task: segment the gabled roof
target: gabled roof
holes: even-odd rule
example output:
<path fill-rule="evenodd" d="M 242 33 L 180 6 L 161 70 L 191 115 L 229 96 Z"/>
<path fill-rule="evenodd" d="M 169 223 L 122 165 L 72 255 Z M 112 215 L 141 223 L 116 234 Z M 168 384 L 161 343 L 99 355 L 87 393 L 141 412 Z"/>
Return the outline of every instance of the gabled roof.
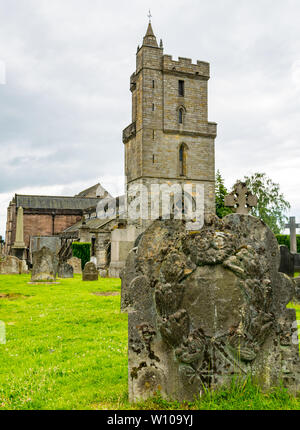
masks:
<path fill-rule="evenodd" d="M 90 207 L 96 207 L 100 199 L 96 198 L 75 197 L 55 196 L 23 195 L 17 194 L 15 195 L 16 207 L 22 207 L 25 209 L 56 209 L 83 210 Z"/>
<path fill-rule="evenodd" d="M 112 221 L 116 221 L 118 219 L 116 218 L 108 218 L 104 219 L 92 218 L 94 219 L 87 220 L 85 224 L 85 227 L 87 227 L 92 230 L 96 230 L 99 229 Z M 65 230 L 64 229 L 64 233 L 68 233 L 77 231 L 82 227 L 83 223 L 84 222 L 80 221 L 75 224 L 69 227 Z"/>
<path fill-rule="evenodd" d="M 86 189 L 82 191 L 74 197 L 85 197 L 89 194 L 92 193 L 96 195 L 96 192 L 98 188 L 100 185 L 100 183 L 97 184 Z"/>

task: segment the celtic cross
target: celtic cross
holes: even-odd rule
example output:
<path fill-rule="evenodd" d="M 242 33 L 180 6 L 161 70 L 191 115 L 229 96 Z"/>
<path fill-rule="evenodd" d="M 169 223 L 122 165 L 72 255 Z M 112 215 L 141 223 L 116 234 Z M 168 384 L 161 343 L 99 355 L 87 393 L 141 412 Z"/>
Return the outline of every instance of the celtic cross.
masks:
<path fill-rule="evenodd" d="M 251 208 L 257 206 L 257 197 L 250 193 L 245 183 L 241 182 L 237 182 L 234 187 L 232 193 L 225 196 L 225 206 L 233 208 L 234 212 L 241 214 L 249 214 Z"/>

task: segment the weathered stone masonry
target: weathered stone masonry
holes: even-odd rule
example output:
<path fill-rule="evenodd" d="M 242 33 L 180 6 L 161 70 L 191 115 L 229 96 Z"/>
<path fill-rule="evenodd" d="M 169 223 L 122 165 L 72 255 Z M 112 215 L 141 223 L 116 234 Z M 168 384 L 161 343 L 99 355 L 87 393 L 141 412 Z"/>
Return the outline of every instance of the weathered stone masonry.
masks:
<path fill-rule="evenodd" d="M 207 83 L 210 76 L 209 63 L 199 61 L 194 65 L 190 59 L 179 57 L 178 61 L 174 61 L 170 55 L 163 55 L 162 43 L 158 46 L 150 22 L 141 48 L 138 48 L 137 55 L 136 72 L 130 77 L 130 87 L 132 94 L 132 123 L 123 131 L 123 139 L 125 146 L 125 172 L 127 179 L 127 184 L 140 183 L 150 186 L 155 183 L 199 183 L 205 185 L 205 212 L 214 211 L 214 182 L 215 166 L 214 141 L 217 131 L 217 125 L 208 121 Z M 185 148 L 185 172 L 181 170 L 179 151 L 183 143 Z M 184 82 L 183 95 L 179 95 L 179 80 Z M 182 123 L 179 122 L 179 109 L 182 109 Z"/>

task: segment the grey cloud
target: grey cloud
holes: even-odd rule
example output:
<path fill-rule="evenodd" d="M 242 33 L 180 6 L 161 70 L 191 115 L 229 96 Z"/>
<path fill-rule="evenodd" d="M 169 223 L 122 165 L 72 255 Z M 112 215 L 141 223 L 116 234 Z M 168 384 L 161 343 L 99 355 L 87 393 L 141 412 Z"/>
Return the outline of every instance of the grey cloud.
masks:
<path fill-rule="evenodd" d="M 102 0 L 26 0 L 0 0 L 0 41 L 0 60 L 5 61 L 7 69 L 7 85 L 0 85 L 0 197 L 24 188 L 50 186 L 61 190 L 73 190 L 73 184 L 93 182 L 107 176 L 119 178 L 123 173 L 123 158 L 122 129 L 131 122 L 131 102 L 128 79 L 135 68 L 135 52 L 146 30 L 149 2 L 135 0 L 128 2 L 117 0 L 109 3 Z M 219 123 L 219 133 L 216 143 L 216 164 L 230 186 L 236 178 L 258 171 L 265 171 L 274 180 L 280 182 L 282 190 L 292 205 L 292 212 L 300 219 L 300 200 L 295 192 L 300 183 L 296 168 L 300 161 L 298 138 L 300 134 L 299 101 L 300 82 L 293 68 L 300 60 L 300 41 L 298 23 L 300 4 L 298 0 L 287 0 L 283 2 L 238 0 L 172 0 L 152 0 L 153 28 L 158 38 L 163 38 L 166 53 L 175 57 L 182 56 L 211 62 L 211 79 L 209 83 L 209 118 Z M 0 211 L 1 221 L 6 209 L 2 203 Z M 0 220 L 0 235 L 5 228 Z"/>

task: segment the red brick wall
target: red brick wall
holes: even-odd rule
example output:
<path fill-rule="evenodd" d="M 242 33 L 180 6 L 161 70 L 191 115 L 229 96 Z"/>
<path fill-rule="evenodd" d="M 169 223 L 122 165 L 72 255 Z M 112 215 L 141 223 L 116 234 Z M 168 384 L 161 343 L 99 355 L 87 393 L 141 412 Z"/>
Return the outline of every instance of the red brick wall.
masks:
<path fill-rule="evenodd" d="M 29 247 L 30 241 L 30 236 L 47 235 L 52 235 L 52 216 L 43 214 L 24 214 L 24 240 L 27 247 Z M 61 232 L 72 225 L 79 221 L 82 217 L 74 215 L 55 215 L 54 233 L 56 234 Z"/>

